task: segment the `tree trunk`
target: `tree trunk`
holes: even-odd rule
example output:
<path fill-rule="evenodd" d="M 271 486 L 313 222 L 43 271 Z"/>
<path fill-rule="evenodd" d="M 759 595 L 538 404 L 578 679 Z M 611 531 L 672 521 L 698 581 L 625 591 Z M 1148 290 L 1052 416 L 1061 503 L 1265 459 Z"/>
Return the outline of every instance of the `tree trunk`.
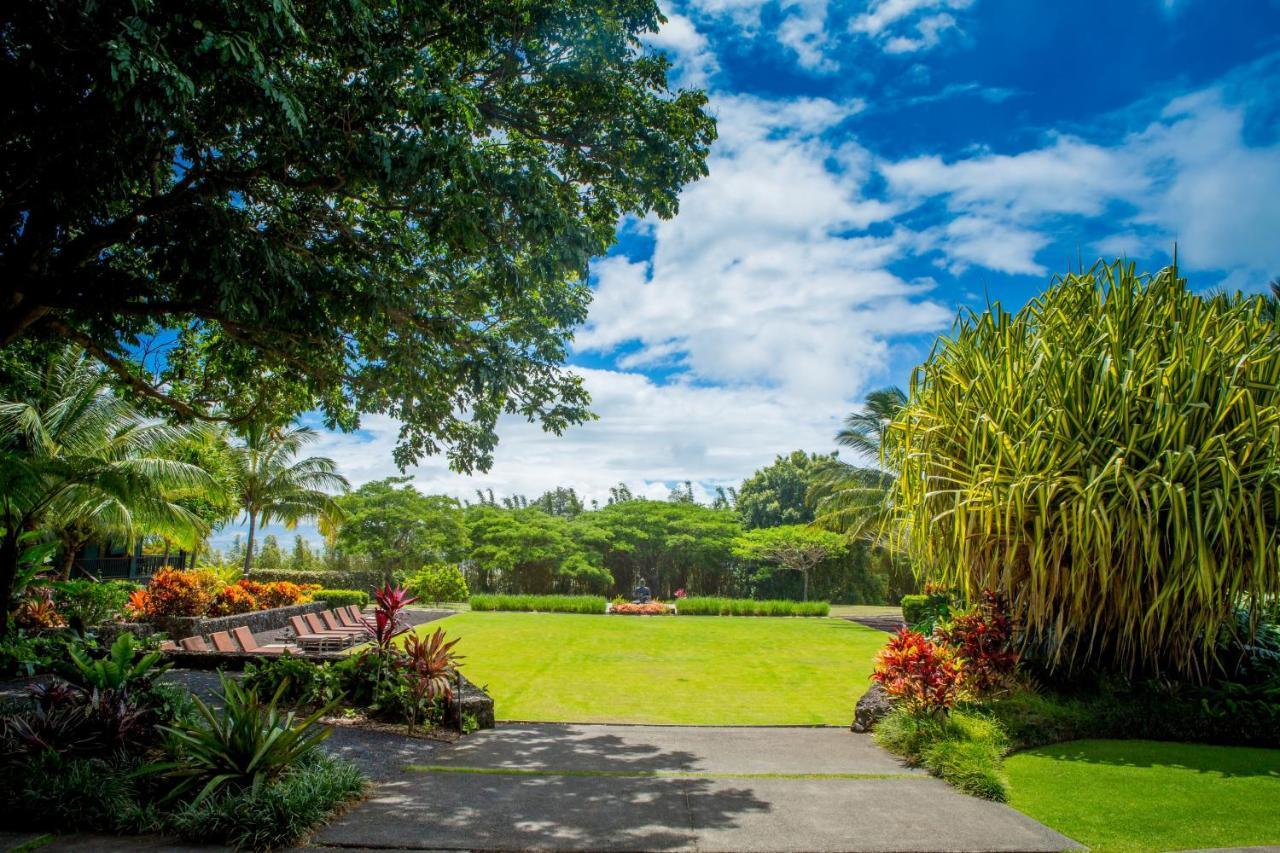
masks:
<path fill-rule="evenodd" d="M 803 588 L 803 601 L 807 603 L 808 597 L 808 570 L 802 570 Z"/>
<path fill-rule="evenodd" d="M 247 579 L 250 575 L 253 555 L 256 524 L 256 513 L 249 513 L 249 528 L 243 570 L 243 576 Z"/>
<path fill-rule="evenodd" d="M 75 554 L 78 549 L 78 545 L 73 547 L 68 543 L 64 543 L 66 553 L 63 558 L 63 562 L 59 572 L 59 579 L 65 581 L 70 579 L 71 572 L 74 562 Z"/>
<path fill-rule="evenodd" d="M 12 597 L 13 593 L 13 587 L 16 576 L 19 554 L 16 532 L 10 531 L 0 539 L 0 594 L 0 640 L 7 636 L 9 625 L 9 613 L 13 605 Z"/>

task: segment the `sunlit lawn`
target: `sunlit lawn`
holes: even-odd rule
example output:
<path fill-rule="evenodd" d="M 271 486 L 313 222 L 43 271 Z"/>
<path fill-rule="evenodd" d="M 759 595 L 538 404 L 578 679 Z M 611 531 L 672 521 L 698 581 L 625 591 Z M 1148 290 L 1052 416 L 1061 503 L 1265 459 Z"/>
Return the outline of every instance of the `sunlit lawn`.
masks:
<path fill-rule="evenodd" d="M 1280 750 L 1255 749 L 1124 740 L 1120 741 L 1075 741 L 1011 755 L 1005 765 L 1010 781 L 1010 805 L 1089 847 L 1095 853 L 1127 853 L 1280 844 Z"/>
<path fill-rule="evenodd" d="M 418 627 L 419 632 L 443 627 L 449 636 L 462 637 L 457 650 L 464 655 L 463 670 L 469 679 L 491 691 L 499 720 L 706 724 L 710 725 L 819 724 L 849 725 L 856 699 L 865 691 L 875 652 L 888 635 L 844 620 L 817 618 L 708 617 L 643 617 L 595 615 L 467 612 Z"/>

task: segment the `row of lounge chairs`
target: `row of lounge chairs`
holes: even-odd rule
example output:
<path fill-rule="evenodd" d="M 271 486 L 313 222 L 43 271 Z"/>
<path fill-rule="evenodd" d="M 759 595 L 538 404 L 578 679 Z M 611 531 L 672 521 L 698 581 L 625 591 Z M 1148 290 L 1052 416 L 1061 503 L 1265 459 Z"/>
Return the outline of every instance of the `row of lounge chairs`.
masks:
<path fill-rule="evenodd" d="M 358 606 L 352 605 L 318 613 L 311 613 L 291 617 L 291 623 L 295 636 L 292 643 L 259 645 L 249 628 L 242 626 L 229 631 L 215 632 L 209 636 L 212 646 L 201 636 L 183 638 L 176 643 L 168 641 L 161 644 L 161 650 L 262 654 L 338 651 L 368 639 L 369 634 Z"/>

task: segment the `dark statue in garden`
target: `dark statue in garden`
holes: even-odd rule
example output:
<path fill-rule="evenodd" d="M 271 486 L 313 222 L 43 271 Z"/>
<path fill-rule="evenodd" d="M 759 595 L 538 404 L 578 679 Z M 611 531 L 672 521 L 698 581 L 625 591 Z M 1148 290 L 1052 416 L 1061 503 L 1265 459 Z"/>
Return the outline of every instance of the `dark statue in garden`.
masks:
<path fill-rule="evenodd" d="M 633 603 L 637 603 L 641 604 L 650 602 L 652 597 L 651 591 L 643 578 L 640 578 L 636 587 L 633 591 Z"/>

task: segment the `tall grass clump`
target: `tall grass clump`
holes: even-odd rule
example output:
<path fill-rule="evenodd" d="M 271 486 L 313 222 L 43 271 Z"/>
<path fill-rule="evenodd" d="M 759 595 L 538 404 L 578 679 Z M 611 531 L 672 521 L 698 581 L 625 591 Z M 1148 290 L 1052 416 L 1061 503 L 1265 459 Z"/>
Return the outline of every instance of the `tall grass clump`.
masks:
<path fill-rule="evenodd" d="M 975 713 L 955 710 L 940 716 L 918 715 L 903 707 L 897 707 L 876 724 L 872 734 L 877 743 L 907 760 L 912 765 L 921 766 L 963 792 L 985 799 L 1003 802 L 1007 799 L 1007 783 L 1003 771 L 1003 757 L 1008 748 L 1008 740 L 1001 726 L 992 718 Z"/>
<path fill-rule="evenodd" d="M 1125 671 L 1202 677 L 1212 668 L 1221 631 L 1235 635 L 1234 606 L 1243 599 L 1270 600 L 1280 593 L 1280 353 L 1274 305 L 1262 297 L 1196 294 L 1171 266 L 1152 277 L 1118 261 L 1055 279 L 1048 291 L 1013 314 L 996 305 L 961 318 L 913 375 L 908 402 L 888 428 L 884 446 L 886 468 L 898 472 L 890 495 L 894 525 L 917 564 L 932 567 L 936 581 L 965 590 L 971 599 L 983 588 L 1005 591 L 1026 639 L 1024 653 L 1053 668 L 1100 664 Z"/>
<path fill-rule="evenodd" d="M 802 602 L 786 600 L 762 600 L 716 597 L 689 597 L 677 600 L 677 615 L 743 616 L 797 616 L 820 617 L 829 615 L 829 602 Z"/>
<path fill-rule="evenodd" d="M 607 599 L 599 596 L 549 595 L 478 595 L 470 596 L 469 602 L 471 610 L 478 611 L 560 612 L 565 613 L 604 614 L 607 610 Z"/>

